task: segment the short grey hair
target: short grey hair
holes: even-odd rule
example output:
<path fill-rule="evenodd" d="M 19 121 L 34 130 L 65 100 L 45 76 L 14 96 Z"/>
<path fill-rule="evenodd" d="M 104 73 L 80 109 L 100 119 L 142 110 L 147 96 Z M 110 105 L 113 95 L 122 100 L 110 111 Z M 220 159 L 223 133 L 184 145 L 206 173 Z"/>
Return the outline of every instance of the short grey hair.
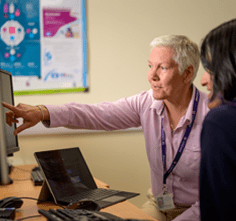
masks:
<path fill-rule="evenodd" d="M 180 74 L 184 74 L 182 73 L 191 65 L 193 65 L 194 69 L 194 75 L 191 82 L 193 82 L 196 77 L 199 66 L 200 60 L 200 54 L 198 45 L 187 37 L 182 35 L 166 35 L 155 38 L 150 44 L 151 50 L 155 47 L 160 46 L 172 48 L 175 54 L 174 53 L 173 59 L 174 59 L 177 64 L 178 62 Z"/>

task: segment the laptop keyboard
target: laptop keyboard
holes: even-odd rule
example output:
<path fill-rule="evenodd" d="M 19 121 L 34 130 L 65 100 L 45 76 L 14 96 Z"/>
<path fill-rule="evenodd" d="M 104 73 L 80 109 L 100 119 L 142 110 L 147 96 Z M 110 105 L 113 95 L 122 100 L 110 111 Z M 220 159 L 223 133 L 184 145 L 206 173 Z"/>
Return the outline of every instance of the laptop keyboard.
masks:
<path fill-rule="evenodd" d="M 95 200 L 99 200 L 115 194 L 121 192 L 117 190 L 113 190 L 109 189 L 97 188 L 99 189 L 95 189 L 87 191 L 71 196 L 63 197 L 63 201 L 71 203 L 76 202 L 83 199 Z"/>

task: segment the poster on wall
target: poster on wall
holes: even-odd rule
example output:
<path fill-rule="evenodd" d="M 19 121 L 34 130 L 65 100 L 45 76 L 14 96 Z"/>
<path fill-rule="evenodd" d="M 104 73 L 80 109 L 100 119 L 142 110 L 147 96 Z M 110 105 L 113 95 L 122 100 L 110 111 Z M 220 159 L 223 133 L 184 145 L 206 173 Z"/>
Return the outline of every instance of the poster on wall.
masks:
<path fill-rule="evenodd" d="M 87 50 L 86 27 L 86 0 L 0 0 L 0 10 L 2 10 L 0 18 L 0 68 L 12 73 L 13 79 L 14 95 L 45 94 L 63 93 L 88 91 L 87 76 Z"/>

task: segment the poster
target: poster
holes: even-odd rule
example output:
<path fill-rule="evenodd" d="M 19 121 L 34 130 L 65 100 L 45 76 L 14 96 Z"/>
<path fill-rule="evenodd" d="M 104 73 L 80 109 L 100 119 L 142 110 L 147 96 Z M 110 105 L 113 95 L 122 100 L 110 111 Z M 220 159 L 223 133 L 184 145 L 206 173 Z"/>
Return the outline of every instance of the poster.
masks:
<path fill-rule="evenodd" d="M 84 91 L 88 91 L 87 76 L 87 52 L 86 29 L 86 0 L 5 0 L 0 0 L 0 9 L 3 12 L 0 18 L 0 34 L 1 38 L 0 43 L 0 68 L 11 72 L 13 76 L 14 95 L 42 94 L 63 93 Z"/>

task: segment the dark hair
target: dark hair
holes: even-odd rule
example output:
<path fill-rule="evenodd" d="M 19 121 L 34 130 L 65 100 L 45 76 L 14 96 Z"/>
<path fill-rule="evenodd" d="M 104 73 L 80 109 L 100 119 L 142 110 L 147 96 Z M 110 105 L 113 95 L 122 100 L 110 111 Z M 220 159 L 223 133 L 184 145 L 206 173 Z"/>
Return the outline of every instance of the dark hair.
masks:
<path fill-rule="evenodd" d="M 200 55 L 203 66 L 208 73 L 212 76 L 213 82 L 213 93 L 211 101 L 215 98 L 217 94 L 220 94 L 224 100 L 231 101 L 236 97 L 236 19 L 234 19 L 229 21 L 222 24 L 209 32 L 202 42 Z"/>

